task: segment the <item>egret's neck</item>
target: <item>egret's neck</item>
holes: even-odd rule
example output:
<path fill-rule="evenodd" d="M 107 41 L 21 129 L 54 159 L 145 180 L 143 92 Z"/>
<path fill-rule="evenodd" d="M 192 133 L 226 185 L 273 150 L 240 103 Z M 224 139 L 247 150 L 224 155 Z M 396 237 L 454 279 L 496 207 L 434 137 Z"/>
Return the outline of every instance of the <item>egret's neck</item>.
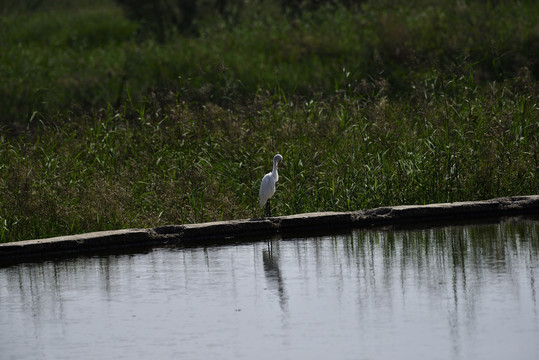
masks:
<path fill-rule="evenodd" d="M 276 182 L 278 179 L 277 162 L 275 161 L 274 160 L 273 165 L 272 176 L 275 180 Z"/>

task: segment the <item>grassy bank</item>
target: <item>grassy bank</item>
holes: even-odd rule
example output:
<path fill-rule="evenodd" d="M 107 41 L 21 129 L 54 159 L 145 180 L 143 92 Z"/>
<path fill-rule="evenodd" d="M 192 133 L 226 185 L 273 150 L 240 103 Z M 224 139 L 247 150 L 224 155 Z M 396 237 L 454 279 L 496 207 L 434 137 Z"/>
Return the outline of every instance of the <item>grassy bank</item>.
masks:
<path fill-rule="evenodd" d="M 387 205 L 482 199 L 500 196 L 537 193 L 539 161 L 538 48 L 539 28 L 532 18 L 539 10 L 536 2 L 466 3 L 415 1 L 406 4 L 367 2 L 356 8 L 328 7 L 293 18 L 275 16 L 280 7 L 248 8 L 233 21 L 198 19 L 199 36 L 174 35 L 161 44 L 146 35 L 113 4 L 103 0 L 96 6 L 76 8 L 62 4 L 53 9 L 7 11 L 2 16 L 0 67 L 4 80 L 0 86 L 1 117 L 0 154 L 0 242 L 98 230 L 250 217 L 261 215 L 256 205 L 259 182 L 277 151 L 284 156 L 274 210 L 278 215 L 321 210 L 350 210 Z"/>

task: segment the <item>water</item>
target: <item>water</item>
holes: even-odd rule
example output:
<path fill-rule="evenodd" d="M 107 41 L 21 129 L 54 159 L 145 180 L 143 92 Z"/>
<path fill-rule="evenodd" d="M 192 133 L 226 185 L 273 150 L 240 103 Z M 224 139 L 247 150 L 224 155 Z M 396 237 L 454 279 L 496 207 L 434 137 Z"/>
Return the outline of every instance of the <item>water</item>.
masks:
<path fill-rule="evenodd" d="M 536 280 L 539 276 L 539 222 L 510 219 L 499 223 L 468 226 L 452 226 L 415 230 L 359 230 L 343 235 L 304 238 L 276 239 L 270 243 L 258 242 L 213 247 L 157 248 L 146 253 L 67 259 L 51 262 L 22 264 L 0 269 L 0 359 L 341 359 L 537 359 L 539 352 L 539 319 Z"/>

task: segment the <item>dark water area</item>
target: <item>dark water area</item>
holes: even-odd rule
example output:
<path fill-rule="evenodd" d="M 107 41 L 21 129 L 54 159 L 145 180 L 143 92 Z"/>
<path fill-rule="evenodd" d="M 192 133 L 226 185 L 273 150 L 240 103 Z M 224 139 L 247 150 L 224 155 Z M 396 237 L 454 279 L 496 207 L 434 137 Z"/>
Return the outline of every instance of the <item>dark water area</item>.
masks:
<path fill-rule="evenodd" d="M 458 225 L 420 229 L 395 229 L 355 230 L 346 234 L 301 238 L 292 238 L 205 247 L 156 248 L 144 253 L 73 258 L 39 263 L 26 263 L 0 269 L 0 359 L 375 359 L 537 359 L 539 352 L 538 278 L 539 274 L 539 221 L 510 218 L 494 223 L 462 226 Z"/>

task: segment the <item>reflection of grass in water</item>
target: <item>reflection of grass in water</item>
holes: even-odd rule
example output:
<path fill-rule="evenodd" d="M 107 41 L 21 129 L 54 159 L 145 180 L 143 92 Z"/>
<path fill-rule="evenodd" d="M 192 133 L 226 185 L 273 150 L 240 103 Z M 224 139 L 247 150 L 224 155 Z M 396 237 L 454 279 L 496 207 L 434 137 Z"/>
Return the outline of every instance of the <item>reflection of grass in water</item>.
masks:
<path fill-rule="evenodd" d="M 405 230 L 391 227 L 383 230 L 367 229 L 355 230 L 349 235 L 294 240 L 293 258 L 287 257 L 289 263 L 282 264 L 284 269 L 297 268 L 316 277 L 316 282 L 356 297 L 362 314 L 370 314 L 374 310 L 384 309 L 390 312 L 396 307 L 427 304 L 437 311 L 448 312 L 449 321 L 457 323 L 462 312 L 471 318 L 480 317 L 475 308 L 486 301 L 491 301 L 492 292 L 500 287 L 520 289 L 519 295 L 509 294 L 521 298 L 530 297 L 535 304 L 537 288 L 535 281 L 539 273 L 539 221 L 526 221 L 521 218 L 512 218 L 496 223 L 482 223 L 471 225 L 456 225 L 430 228 Z M 311 269 L 325 269 L 317 273 Z M 343 283 L 349 284 L 343 288 L 338 286 Z"/>
<path fill-rule="evenodd" d="M 334 246 L 343 246 L 350 259 L 359 259 L 359 263 L 367 264 L 376 262 L 375 258 L 381 259 L 383 273 L 394 273 L 395 268 L 400 268 L 401 274 L 410 274 L 411 271 L 424 278 L 425 286 L 435 288 L 440 285 L 460 280 L 465 288 L 467 277 L 473 277 L 467 281 L 480 284 L 487 270 L 494 273 L 505 274 L 515 271 L 514 267 L 524 266 L 533 272 L 539 270 L 536 265 L 539 259 L 539 223 L 535 221 L 527 221 L 520 218 L 514 218 L 498 223 L 440 227 L 423 230 L 395 230 L 381 231 L 359 230 L 355 231 L 349 241 Z M 445 278 L 448 274 L 452 278 Z M 377 275 L 384 277 L 382 273 Z"/>
<path fill-rule="evenodd" d="M 458 322 L 455 316 L 463 312 L 475 317 L 475 306 L 486 299 L 485 294 L 500 284 L 522 288 L 520 297 L 531 296 L 534 303 L 537 290 L 535 280 L 539 274 L 539 222 L 513 218 L 497 223 L 488 223 L 472 225 L 462 225 L 404 230 L 390 228 L 385 230 L 354 230 L 351 235 L 341 235 L 330 238 L 297 240 L 297 264 L 315 263 L 314 267 L 326 269 L 316 276 L 330 280 L 333 286 L 352 278 L 357 290 L 347 289 L 357 296 L 359 306 L 391 309 L 395 304 L 417 303 L 416 295 L 427 300 L 435 308 L 442 304 L 448 305 L 450 321 Z M 369 314 L 369 307 L 361 310 Z"/>
<path fill-rule="evenodd" d="M 454 9 L 452 5 L 383 7 L 366 4 L 358 11 L 337 11 L 306 14 L 291 22 L 280 16 L 206 28 L 199 38 L 175 36 L 163 44 L 132 38 L 136 25 L 124 18 L 119 10 L 104 1 L 92 8 L 23 14 L 3 15 L 3 41 L 11 51 L 0 51 L 0 68 L 5 79 L 0 85 L 3 134 L 0 138 L 0 242 L 123 227 L 143 227 L 257 216 L 256 192 L 262 175 L 270 169 L 272 156 L 279 151 L 284 157 L 274 205 L 277 215 L 322 210 L 342 211 L 388 205 L 483 199 L 497 196 L 535 193 L 538 187 L 538 124 L 537 91 L 531 46 L 539 35 L 528 18 L 537 6 L 534 2 L 494 6 L 485 15 L 480 4 Z"/>

